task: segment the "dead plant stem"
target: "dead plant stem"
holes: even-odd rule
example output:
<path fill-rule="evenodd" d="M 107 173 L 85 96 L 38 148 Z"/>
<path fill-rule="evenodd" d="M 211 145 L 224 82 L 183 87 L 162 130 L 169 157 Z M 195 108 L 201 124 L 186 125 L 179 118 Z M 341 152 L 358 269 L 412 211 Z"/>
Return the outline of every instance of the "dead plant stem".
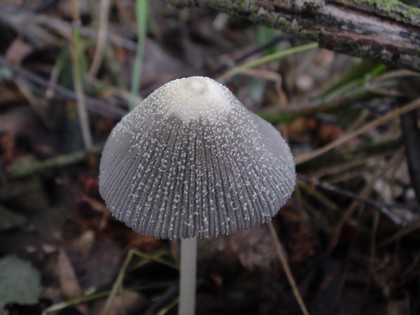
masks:
<path fill-rule="evenodd" d="M 272 238 L 275 244 L 275 248 L 287 278 L 292 288 L 293 293 L 298 303 L 301 310 L 304 315 L 310 315 L 305 305 L 302 297 L 300 293 L 295 280 L 288 263 L 284 248 L 276 232 L 272 222 L 269 222 L 268 224 Z"/>
<path fill-rule="evenodd" d="M 303 155 L 299 156 L 295 158 L 295 164 L 301 164 L 317 157 L 360 135 L 371 129 L 379 126 L 393 119 L 418 108 L 420 108 L 420 98 L 418 98 L 413 101 L 402 107 L 397 108 L 378 118 L 366 124 L 360 128 L 352 132 L 348 133 L 334 141 L 323 147 Z"/>

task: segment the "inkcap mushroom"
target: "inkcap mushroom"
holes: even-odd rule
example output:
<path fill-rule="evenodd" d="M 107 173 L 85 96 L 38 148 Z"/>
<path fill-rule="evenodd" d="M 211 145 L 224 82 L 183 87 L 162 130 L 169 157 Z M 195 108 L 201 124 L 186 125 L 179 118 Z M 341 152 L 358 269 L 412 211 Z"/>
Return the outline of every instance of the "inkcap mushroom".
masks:
<path fill-rule="evenodd" d="M 195 238 L 205 238 L 228 234 L 237 230 L 248 229 L 268 222 L 286 202 L 294 190 L 296 175 L 292 154 L 285 141 L 274 127 L 244 107 L 238 99 L 224 86 L 210 78 L 194 76 L 175 80 L 165 84 L 156 90 L 115 126 L 105 146 L 100 164 L 99 191 L 113 215 L 138 233 L 162 239 L 181 239 L 181 282 L 180 315 L 193 314 L 195 306 L 183 308 L 183 272 L 192 274 L 195 281 Z M 185 268 L 183 260 L 186 251 L 194 261 Z"/>

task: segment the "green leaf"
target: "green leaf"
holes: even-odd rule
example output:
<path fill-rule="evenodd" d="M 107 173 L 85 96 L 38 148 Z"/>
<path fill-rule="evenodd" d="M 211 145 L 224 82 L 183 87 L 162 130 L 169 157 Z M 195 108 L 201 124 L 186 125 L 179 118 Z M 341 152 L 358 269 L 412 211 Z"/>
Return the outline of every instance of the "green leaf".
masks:
<path fill-rule="evenodd" d="M 14 256 L 8 256 L 0 260 L 0 315 L 6 314 L 3 310 L 4 306 L 9 303 L 32 304 L 37 303 L 39 295 L 41 291 L 41 286 L 40 273 L 28 262 Z"/>

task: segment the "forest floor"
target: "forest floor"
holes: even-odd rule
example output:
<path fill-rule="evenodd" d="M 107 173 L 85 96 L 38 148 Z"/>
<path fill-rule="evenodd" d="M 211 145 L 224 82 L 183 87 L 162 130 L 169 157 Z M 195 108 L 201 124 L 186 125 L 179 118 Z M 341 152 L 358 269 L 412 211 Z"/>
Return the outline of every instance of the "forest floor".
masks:
<path fill-rule="evenodd" d="M 150 7 L 139 11 L 134 1 L 27 1 L 5 0 L 0 2 L 0 314 L 28 315 L 47 314 L 176 314 L 178 291 L 178 243 L 139 235 L 112 218 L 98 192 L 98 165 L 103 145 L 113 127 L 128 111 L 129 103 L 137 103 L 158 87 L 172 79 L 193 75 L 209 76 L 225 84 L 245 106 L 276 126 L 289 141 L 297 166 L 298 179 L 295 194 L 272 221 L 288 258 L 288 262 L 309 313 L 313 315 L 391 315 L 420 314 L 420 230 L 419 181 L 409 170 L 408 164 L 419 166 L 418 144 L 411 139 L 419 139 L 418 112 L 406 110 L 419 108 L 419 74 L 317 48 L 309 43 L 281 32 L 215 12 L 198 9 L 175 9 L 165 1 L 150 1 Z M 266 225 L 220 238 L 199 241 L 198 262 L 197 314 L 262 314 L 302 314 L 277 254 L 273 236 Z M 81 123 L 78 115 L 87 109 L 89 119 Z M 143 58 L 135 53 L 138 48 L 144 52 Z M 124 264 L 129 253 L 133 259 Z"/>

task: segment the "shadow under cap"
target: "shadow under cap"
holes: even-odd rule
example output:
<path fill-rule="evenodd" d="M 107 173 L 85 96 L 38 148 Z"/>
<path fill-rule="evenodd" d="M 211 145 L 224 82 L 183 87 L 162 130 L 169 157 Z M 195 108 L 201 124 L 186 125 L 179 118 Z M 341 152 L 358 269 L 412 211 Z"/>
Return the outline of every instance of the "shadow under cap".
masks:
<path fill-rule="evenodd" d="M 246 109 L 227 88 L 211 79 L 202 77 L 193 77 L 171 81 L 159 88 L 119 122 L 113 130 L 105 146 L 100 165 L 100 193 L 114 216 L 139 233 L 163 239 L 213 237 L 256 226 L 269 221 L 287 201 L 294 189 L 296 177 L 294 163 L 289 147 L 276 129 L 262 119 Z"/>

